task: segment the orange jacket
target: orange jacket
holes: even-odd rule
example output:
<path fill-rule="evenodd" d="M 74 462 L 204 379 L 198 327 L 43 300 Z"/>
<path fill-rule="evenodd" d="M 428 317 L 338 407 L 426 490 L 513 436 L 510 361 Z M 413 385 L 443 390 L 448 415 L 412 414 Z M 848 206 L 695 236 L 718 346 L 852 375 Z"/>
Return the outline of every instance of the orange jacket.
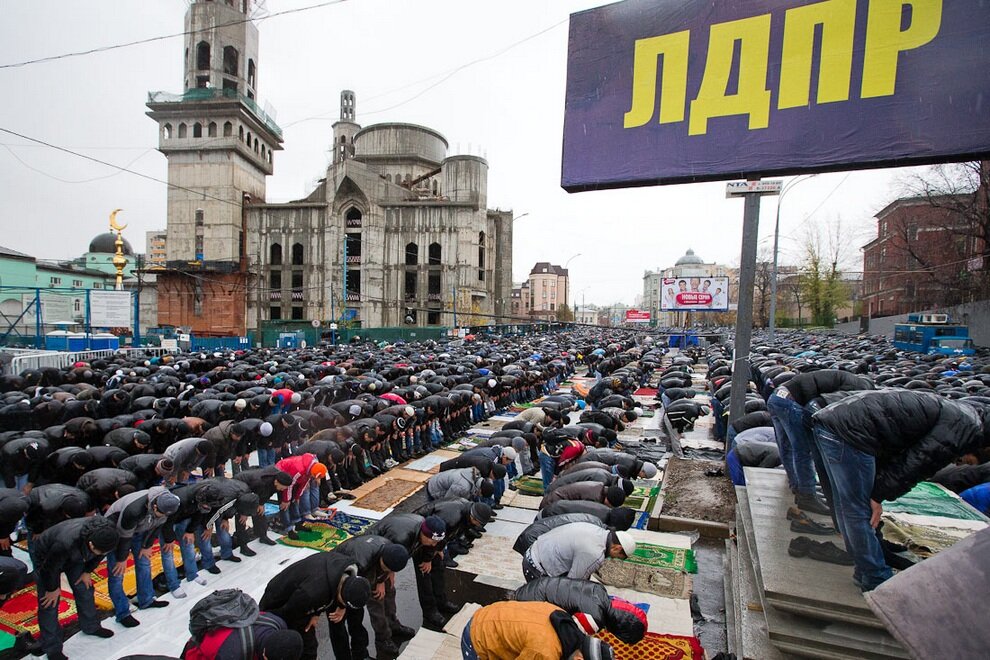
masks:
<path fill-rule="evenodd" d="M 550 614 L 562 609 L 547 602 L 530 602 L 502 601 L 482 608 L 474 614 L 470 629 L 471 640 L 480 660 L 561 660 L 562 647 L 556 632 L 550 621 Z"/>

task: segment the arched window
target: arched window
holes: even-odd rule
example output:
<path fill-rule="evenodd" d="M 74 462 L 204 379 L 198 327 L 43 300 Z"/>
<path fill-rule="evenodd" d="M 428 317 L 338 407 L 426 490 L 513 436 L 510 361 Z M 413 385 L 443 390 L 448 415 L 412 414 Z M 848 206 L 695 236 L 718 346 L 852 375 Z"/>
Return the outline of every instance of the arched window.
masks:
<path fill-rule="evenodd" d="M 479 269 L 485 269 L 485 233 L 480 231 L 479 235 L 478 260 L 478 265 Z"/>
<path fill-rule="evenodd" d="M 210 69 L 211 56 L 209 43 L 204 41 L 199 43 L 197 46 L 197 70 L 206 70 Z"/>
<path fill-rule="evenodd" d="M 405 264 L 413 266 L 417 265 L 418 261 L 418 245 L 413 242 L 407 244 L 405 248 Z"/>
<path fill-rule="evenodd" d="M 352 206 L 345 215 L 345 227 L 358 228 L 362 226 L 362 214 L 360 210 Z"/>
<path fill-rule="evenodd" d="M 303 261 L 304 249 L 302 243 L 295 243 L 292 247 L 292 265 L 303 265 Z"/>
<path fill-rule="evenodd" d="M 162 129 L 163 139 L 170 139 L 172 136 L 172 127 L 170 123 L 165 123 Z"/>
<path fill-rule="evenodd" d="M 266 159 L 269 164 L 271 164 L 273 159 L 272 152 L 269 150 L 267 153 Z"/>
<path fill-rule="evenodd" d="M 232 123 L 228 121 L 229 122 L 225 122 L 223 130 L 223 136 L 228 137 L 232 136 L 233 128 Z"/>
<path fill-rule="evenodd" d="M 387 174 L 386 176 L 385 174 L 385 178 L 390 184 L 392 181 L 392 176 L 391 174 Z"/>
<path fill-rule="evenodd" d="M 187 127 L 185 123 L 180 123 L 178 127 L 178 138 L 187 138 Z"/>
<path fill-rule="evenodd" d="M 236 48 L 232 46 L 226 46 L 223 51 L 223 72 L 227 75 L 238 76 L 238 66 L 239 54 Z"/>
<path fill-rule="evenodd" d="M 202 138 L 202 124 L 198 122 L 193 125 L 193 138 Z"/>
<path fill-rule="evenodd" d="M 214 122 L 210 122 L 208 126 L 208 137 L 217 137 L 217 124 Z"/>
<path fill-rule="evenodd" d="M 407 185 L 411 184 L 412 179 L 411 175 L 407 173 L 405 176 L 404 180 L 404 184 Z"/>
<path fill-rule="evenodd" d="M 248 66 L 248 82 L 249 86 L 254 87 L 256 86 L 255 77 L 256 79 L 256 68 L 253 59 L 249 59 Z"/>
<path fill-rule="evenodd" d="M 428 250 L 428 261 L 429 265 L 441 265 L 441 247 L 439 243 L 431 243 Z"/>
<path fill-rule="evenodd" d="M 269 258 L 270 265 L 282 265 L 282 246 L 278 243 L 273 243 L 270 248 L 270 260 Z"/>
<path fill-rule="evenodd" d="M 255 137 L 253 148 L 256 153 L 259 151 L 259 140 Z"/>
<path fill-rule="evenodd" d="M 248 131 L 246 138 L 246 144 L 249 149 L 252 147 L 252 134 Z"/>
<path fill-rule="evenodd" d="M 244 130 L 243 126 L 239 126 L 239 136 L 238 134 L 239 140 L 243 141 L 244 139 Z"/>
<path fill-rule="evenodd" d="M 345 145 L 347 140 L 345 135 L 342 135 L 340 139 L 340 143 Z"/>
<path fill-rule="evenodd" d="M 438 180 L 434 180 L 432 183 L 432 191 L 435 197 L 439 192 Z"/>

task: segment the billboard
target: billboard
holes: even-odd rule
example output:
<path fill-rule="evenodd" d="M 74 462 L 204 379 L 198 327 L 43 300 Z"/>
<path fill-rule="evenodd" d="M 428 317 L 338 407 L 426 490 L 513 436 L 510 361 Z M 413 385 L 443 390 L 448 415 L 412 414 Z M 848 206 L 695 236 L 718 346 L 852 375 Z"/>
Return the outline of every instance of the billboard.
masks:
<path fill-rule="evenodd" d="M 104 290 L 91 290 L 90 295 L 90 311 L 91 325 L 95 327 L 129 327 L 132 322 L 132 293 L 128 291 Z"/>
<path fill-rule="evenodd" d="M 695 277 L 663 278 L 661 282 L 661 289 L 660 294 L 662 311 L 727 311 L 729 307 L 729 281 L 728 277 L 693 276 Z"/>
<path fill-rule="evenodd" d="M 752 0 L 748 2 L 714 2 L 710 0 L 626 0 L 571 15 L 563 145 L 562 186 L 569 191 L 743 178 L 969 159 L 990 153 L 990 116 L 985 105 L 990 83 L 987 45 L 990 41 L 990 2 L 947 2 L 943 0 Z"/>
<path fill-rule="evenodd" d="M 632 309 L 625 311 L 625 323 L 649 323 L 651 319 L 651 315 L 649 311 L 643 311 Z"/>

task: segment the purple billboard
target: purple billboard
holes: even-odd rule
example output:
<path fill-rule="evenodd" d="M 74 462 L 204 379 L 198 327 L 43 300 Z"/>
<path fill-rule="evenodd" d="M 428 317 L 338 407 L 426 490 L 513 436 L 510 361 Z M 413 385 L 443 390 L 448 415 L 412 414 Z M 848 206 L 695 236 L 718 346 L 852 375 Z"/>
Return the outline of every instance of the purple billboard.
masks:
<path fill-rule="evenodd" d="M 561 185 L 570 192 L 598 189 L 928 163 L 975 158 L 990 154 L 990 2 L 934 0 L 629 0 L 571 15 Z"/>

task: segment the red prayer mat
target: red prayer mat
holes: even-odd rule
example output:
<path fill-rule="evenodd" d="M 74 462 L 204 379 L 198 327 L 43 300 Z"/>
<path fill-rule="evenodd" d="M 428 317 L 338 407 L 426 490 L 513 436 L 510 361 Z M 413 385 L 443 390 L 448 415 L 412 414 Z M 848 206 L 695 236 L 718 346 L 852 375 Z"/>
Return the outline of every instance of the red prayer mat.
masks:
<path fill-rule="evenodd" d="M 644 397 L 649 396 L 654 396 L 654 397 L 658 394 L 658 390 L 655 388 L 650 388 L 646 387 L 637 389 L 634 393 L 635 396 L 640 396 Z"/>
<path fill-rule="evenodd" d="M 671 635 L 652 633 L 647 633 L 642 641 L 634 645 L 629 645 L 622 642 L 609 632 L 602 630 L 596 636 L 606 642 L 612 647 L 616 660 L 704 660 L 704 651 L 698 639 L 694 637 Z"/>
<path fill-rule="evenodd" d="M 37 617 L 38 605 L 36 586 L 32 584 L 16 592 L 0 609 L 0 631 L 15 635 L 25 632 L 30 632 L 33 636 L 38 637 L 40 633 Z M 64 626 L 74 623 L 78 617 L 73 595 L 70 591 L 61 590 L 61 597 L 58 605 L 59 613 L 59 623 Z"/>

